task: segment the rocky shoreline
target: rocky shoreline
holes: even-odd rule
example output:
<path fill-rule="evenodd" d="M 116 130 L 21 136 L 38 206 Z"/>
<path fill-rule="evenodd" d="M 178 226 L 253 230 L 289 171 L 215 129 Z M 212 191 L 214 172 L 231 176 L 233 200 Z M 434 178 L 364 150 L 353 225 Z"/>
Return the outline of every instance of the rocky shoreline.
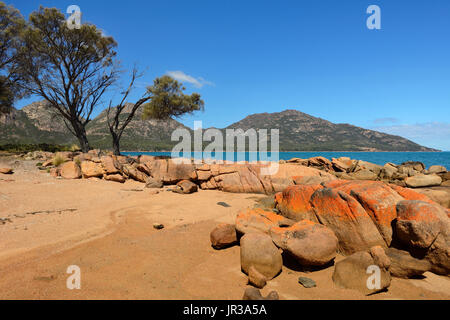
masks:
<path fill-rule="evenodd" d="M 194 193 L 199 189 L 241 193 L 261 193 L 269 196 L 256 207 L 238 211 L 234 224 L 219 224 L 210 234 L 211 246 L 219 251 L 240 244 L 241 267 L 253 288 L 263 288 L 272 279 L 279 275 L 285 263 L 293 264 L 297 267 L 312 272 L 326 268 L 334 268 L 332 280 L 337 287 L 358 290 L 367 295 L 385 290 L 389 287 L 392 277 L 407 278 L 421 277 L 426 271 L 445 276 L 450 276 L 450 214 L 448 196 L 450 173 L 443 166 L 433 166 L 427 169 L 421 162 L 409 162 L 397 165 L 391 163 L 381 166 L 367 162 L 348 158 L 328 159 L 321 157 L 280 161 L 278 172 L 270 177 L 260 174 L 264 165 L 248 163 L 216 164 L 175 163 L 172 159 L 144 155 L 136 157 L 115 156 L 93 150 L 88 153 L 68 152 L 52 153 L 34 152 L 23 155 L 19 159 L 39 161 L 37 168 L 59 179 L 101 179 L 123 183 L 130 179 L 145 183 L 146 187 L 159 189 L 165 185 L 171 185 L 171 191 L 184 194 Z M 367 286 L 367 269 L 376 265 L 380 272 L 380 286 Z M 244 299 L 263 299 L 259 292 L 252 289 L 245 292 Z M 308 278 L 303 278 L 298 281 L 303 286 L 315 286 Z M 13 174 L 13 168 L 4 168 L 0 170 L 4 174 Z M 343 255 L 345 259 L 335 262 L 337 254 Z M 268 297 L 277 298 L 277 293 L 270 293 Z"/>
<path fill-rule="evenodd" d="M 265 176 L 260 173 L 264 165 L 245 162 L 222 164 L 197 164 L 192 160 L 186 164 L 179 164 L 168 157 L 143 155 L 139 156 L 116 156 L 97 150 L 92 150 L 88 153 L 72 152 L 60 152 L 54 153 L 37 151 L 15 156 L 21 159 L 39 161 L 38 168 L 49 172 L 52 176 L 73 179 L 85 178 L 92 179 L 102 179 L 124 183 L 128 178 L 144 183 L 149 187 L 160 187 L 164 185 L 176 185 L 184 181 L 189 181 L 201 189 L 208 190 L 214 189 L 227 192 L 272 194 L 282 191 L 287 187 L 292 185 L 317 184 L 338 179 L 354 181 L 377 181 L 402 187 L 411 188 L 429 197 L 446 208 L 450 208 L 450 173 L 445 167 L 435 165 L 428 168 L 421 162 L 406 162 L 399 165 L 392 163 L 387 163 L 383 166 L 360 160 L 355 160 L 345 157 L 328 159 L 323 157 L 315 157 L 307 159 L 294 158 L 289 160 L 279 160 L 279 171 L 271 176 Z"/>

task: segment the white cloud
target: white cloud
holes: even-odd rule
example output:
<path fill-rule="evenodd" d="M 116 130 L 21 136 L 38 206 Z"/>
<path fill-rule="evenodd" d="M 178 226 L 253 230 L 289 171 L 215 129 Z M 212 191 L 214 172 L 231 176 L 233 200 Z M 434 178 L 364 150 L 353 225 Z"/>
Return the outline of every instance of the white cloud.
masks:
<path fill-rule="evenodd" d="M 444 150 L 450 150 L 450 123 L 440 122 L 428 122 L 426 123 L 406 124 L 402 124 L 386 126 L 372 127 L 375 130 L 404 137 L 422 145 L 423 145 Z"/>
<path fill-rule="evenodd" d="M 374 124 L 385 125 L 391 123 L 398 123 L 399 121 L 399 119 L 391 117 L 388 117 L 384 118 L 378 118 L 373 121 Z"/>
<path fill-rule="evenodd" d="M 191 84 L 195 87 L 197 88 L 201 88 L 205 85 L 209 85 L 213 86 L 215 84 L 209 81 L 208 81 L 201 77 L 196 78 L 187 74 L 186 74 L 182 71 L 167 71 L 166 74 L 177 80 L 182 82 Z"/>

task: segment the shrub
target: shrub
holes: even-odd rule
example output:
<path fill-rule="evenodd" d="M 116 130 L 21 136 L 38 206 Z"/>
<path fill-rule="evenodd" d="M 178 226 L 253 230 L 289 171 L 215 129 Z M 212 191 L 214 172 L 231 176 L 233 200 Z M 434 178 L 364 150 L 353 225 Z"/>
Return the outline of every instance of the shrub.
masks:
<path fill-rule="evenodd" d="M 53 161 L 52 159 L 53 165 L 57 167 L 65 162 L 65 159 L 60 155 L 56 154 L 53 159 Z"/>

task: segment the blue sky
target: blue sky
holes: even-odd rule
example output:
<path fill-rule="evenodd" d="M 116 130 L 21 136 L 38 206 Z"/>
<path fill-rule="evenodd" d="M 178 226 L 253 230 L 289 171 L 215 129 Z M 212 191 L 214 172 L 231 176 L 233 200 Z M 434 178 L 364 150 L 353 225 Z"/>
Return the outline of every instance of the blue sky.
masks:
<path fill-rule="evenodd" d="M 43 1 L 5 1 L 15 6 L 26 17 L 41 4 L 47 7 L 58 7 L 64 12 L 69 5 L 76 4 L 81 8 L 84 22 L 94 23 L 118 42 L 118 53 L 124 69 L 130 69 L 135 62 L 147 72 L 129 102 L 136 100 L 143 92 L 145 84 L 168 72 L 184 82 L 189 92 L 200 92 L 205 102 L 205 111 L 180 119 L 185 124 L 192 127 L 194 120 L 202 120 L 204 127 L 224 127 L 252 113 L 277 112 L 287 109 L 295 109 L 337 123 L 347 123 L 403 136 L 424 145 L 450 151 L 450 0 L 421 1 L 403 0 L 378 1 L 372 0 L 339 1 L 327 0 L 264 1 L 242 0 L 103 1 L 97 0 Z M 381 30 L 369 30 L 366 25 L 366 9 L 371 3 L 381 7 Z M 29 103 L 29 99 L 18 102 L 19 108 Z M 117 97 L 113 91 L 106 98 Z"/>

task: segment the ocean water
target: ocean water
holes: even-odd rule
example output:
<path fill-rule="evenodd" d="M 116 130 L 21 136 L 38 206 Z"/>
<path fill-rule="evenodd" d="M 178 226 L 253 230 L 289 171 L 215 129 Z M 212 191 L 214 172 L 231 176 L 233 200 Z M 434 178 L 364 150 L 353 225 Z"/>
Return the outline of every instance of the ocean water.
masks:
<path fill-rule="evenodd" d="M 399 164 L 408 161 L 419 161 L 425 164 L 427 168 L 432 165 L 440 165 L 445 166 L 449 171 L 450 167 L 450 152 L 279 152 L 279 160 L 288 160 L 294 158 L 300 158 L 305 159 L 318 156 L 322 156 L 329 159 L 343 157 L 349 157 L 352 159 L 362 160 L 381 165 L 383 165 L 388 162 Z M 158 156 L 171 156 L 171 152 L 124 152 L 123 155 L 135 156 L 144 154 Z M 244 152 L 246 153 L 233 152 L 233 157 L 234 161 L 241 160 L 245 157 L 245 160 L 249 160 L 250 156 L 256 157 L 257 153 Z M 192 158 L 195 154 L 188 154 L 187 157 Z"/>

